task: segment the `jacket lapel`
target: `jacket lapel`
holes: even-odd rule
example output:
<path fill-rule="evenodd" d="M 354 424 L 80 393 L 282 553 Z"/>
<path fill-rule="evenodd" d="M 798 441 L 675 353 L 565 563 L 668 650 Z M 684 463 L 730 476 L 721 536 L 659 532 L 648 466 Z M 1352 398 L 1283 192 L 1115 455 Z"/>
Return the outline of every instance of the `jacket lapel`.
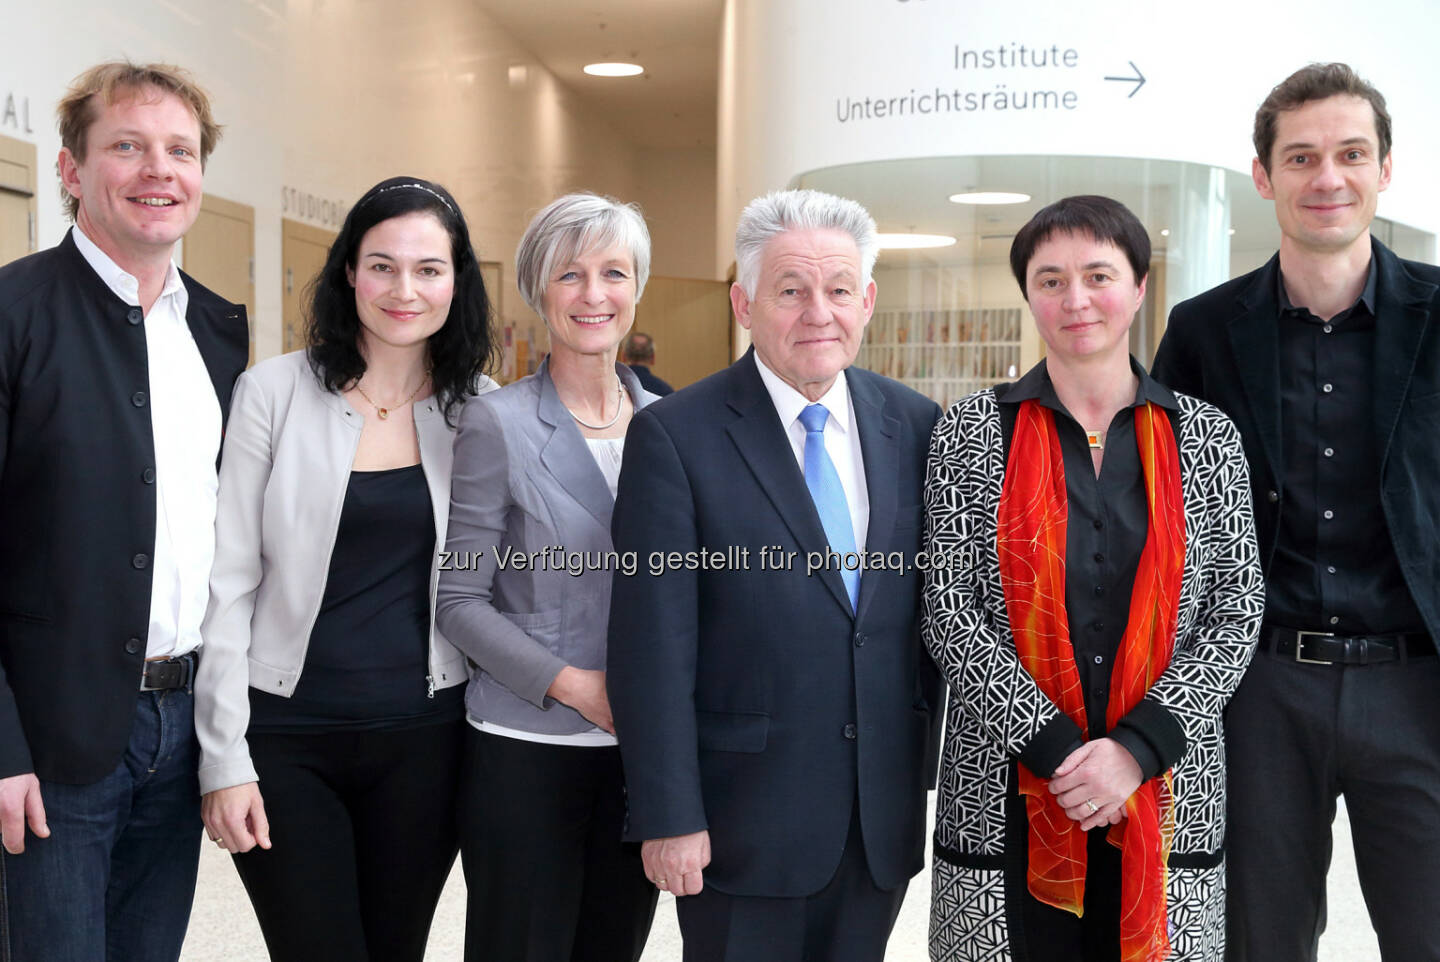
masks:
<path fill-rule="evenodd" d="M 540 389 L 537 413 L 540 421 L 550 427 L 551 431 L 540 452 L 541 463 L 563 489 L 586 509 L 608 531 L 613 511 L 613 501 L 604 477 L 574 424 L 572 417 L 559 398 L 554 383 L 548 374 L 548 358 L 536 373 Z"/>
<path fill-rule="evenodd" d="M 730 369 L 733 374 L 726 402 L 739 417 L 726 429 L 744 461 L 803 552 L 825 552 L 829 547 L 820 520 L 787 436 L 755 364 L 752 349 Z M 848 595 L 838 571 L 827 568 L 817 575 L 846 611 L 851 611 Z"/>
<path fill-rule="evenodd" d="M 1430 321 L 1430 303 L 1436 292 L 1435 285 L 1419 281 L 1405 272 L 1395 255 L 1377 241 L 1373 241 L 1373 253 L 1378 271 L 1376 290 L 1386 300 L 1376 304 L 1377 330 L 1373 360 L 1372 414 L 1376 438 L 1380 440 L 1382 472 L 1413 373 L 1420 344 Z"/>
<path fill-rule="evenodd" d="M 220 404 L 222 419 L 227 419 L 234 382 L 243 371 L 248 353 L 248 327 L 244 305 L 217 304 L 218 298 L 203 288 L 192 278 L 182 272 L 182 278 L 189 298 L 186 322 L 205 365 Z"/>
<path fill-rule="evenodd" d="M 1238 372 L 1267 458 L 1276 477 L 1283 477 L 1281 430 L 1278 318 L 1278 300 L 1274 289 L 1278 279 L 1279 261 L 1277 253 L 1238 299 L 1237 312 L 1228 323 L 1228 332 Z"/>
<path fill-rule="evenodd" d="M 884 398 L 866 372 L 850 368 L 848 380 L 862 451 L 868 496 L 869 512 L 866 552 L 888 550 L 895 523 L 899 485 L 898 478 L 900 458 L 899 445 L 900 426 L 898 421 L 884 413 Z M 881 580 L 862 573 L 858 601 L 859 612 L 865 611 Z"/>

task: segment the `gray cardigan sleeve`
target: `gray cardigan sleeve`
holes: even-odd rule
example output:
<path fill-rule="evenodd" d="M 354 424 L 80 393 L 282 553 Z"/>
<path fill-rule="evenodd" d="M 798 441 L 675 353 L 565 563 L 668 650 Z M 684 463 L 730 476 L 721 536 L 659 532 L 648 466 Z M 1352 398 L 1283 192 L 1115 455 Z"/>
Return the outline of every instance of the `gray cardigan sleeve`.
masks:
<path fill-rule="evenodd" d="M 543 709 L 554 703 L 544 694 L 567 663 L 538 642 L 494 605 L 494 581 L 497 568 L 497 549 L 506 544 L 509 522 L 522 508 L 515 502 L 512 472 L 515 468 L 504 424 L 494 406 L 483 397 L 465 405 L 456 436 L 451 505 L 446 550 L 450 563 L 442 566 L 437 593 L 436 622 L 445 637 L 487 673 L 518 696 Z"/>
<path fill-rule="evenodd" d="M 224 441 L 217 499 L 215 551 L 210 580 L 210 598 L 202 630 L 204 643 L 195 680 L 194 721 L 201 752 L 199 776 L 201 794 L 258 780 L 245 737 L 249 722 L 249 676 L 248 657 L 256 593 L 263 573 L 262 542 L 263 501 L 272 466 L 271 433 L 272 412 L 263 388 L 248 374 L 242 374 L 235 384 Z"/>

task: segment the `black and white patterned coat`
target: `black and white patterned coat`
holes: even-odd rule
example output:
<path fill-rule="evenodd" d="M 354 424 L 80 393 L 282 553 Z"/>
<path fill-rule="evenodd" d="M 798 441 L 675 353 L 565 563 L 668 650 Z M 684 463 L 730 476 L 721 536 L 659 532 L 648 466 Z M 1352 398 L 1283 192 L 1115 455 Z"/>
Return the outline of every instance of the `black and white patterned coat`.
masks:
<path fill-rule="evenodd" d="M 985 962 L 1028 958 L 1017 919 L 1024 882 L 1024 808 L 1014 788 L 1017 759 L 1030 741 L 1060 713 L 1021 665 L 1011 634 L 999 577 L 996 521 L 1005 469 L 999 410 L 994 390 L 983 390 L 956 402 L 935 427 L 925 495 L 929 556 L 944 562 L 927 573 L 923 628 L 929 649 L 951 687 L 941 765 L 933 870 L 930 955 L 936 962 Z M 1252 656 L 1263 609 L 1263 579 L 1258 561 L 1246 464 L 1238 433 L 1228 418 L 1210 404 L 1177 393 L 1180 410 L 1175 418 L 1186 528 L 1186 548 L 1175 648 L 1170 665 L 1146 696 L 1171 714 L 1185 735 L 1186 749 L 1172 769 L 1177 814 L 1167 896 L 1174 962 L 1221 962 L 1224 946 L 1225 764 L 1220 714 Z"/>

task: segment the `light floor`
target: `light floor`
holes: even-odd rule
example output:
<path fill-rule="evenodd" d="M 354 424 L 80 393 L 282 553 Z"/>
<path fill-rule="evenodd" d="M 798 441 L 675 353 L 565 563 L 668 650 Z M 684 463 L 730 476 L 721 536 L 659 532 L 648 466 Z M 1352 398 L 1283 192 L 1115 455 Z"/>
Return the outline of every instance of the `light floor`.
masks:
<path fill-rule="evenodd" d="M 265 962 L 267 957 L 253 912 L 228 856 L 211 843 L 202 846 L 199 886 L 181 962 Z M 1329 880 L 1329 928 L 1320 944 L 1320 962 L 1378 962 L 1380 957 L 1357 884 L 1348 822 L 1342 802 L 1335 824 L 1335 853 Z M 930 885 L 927 871 L 913 879 L 889 947 L 885 962 L 926 962 L 926 930 Z M 457 962 L 462 958 L 464 914 L 464 884 L 458 862 L 439 905 L 432 930 L 426 962 Z M 662 893 L 654 927 L 642 962 L 678 962 L 682 957 L 672 895 Z"/>

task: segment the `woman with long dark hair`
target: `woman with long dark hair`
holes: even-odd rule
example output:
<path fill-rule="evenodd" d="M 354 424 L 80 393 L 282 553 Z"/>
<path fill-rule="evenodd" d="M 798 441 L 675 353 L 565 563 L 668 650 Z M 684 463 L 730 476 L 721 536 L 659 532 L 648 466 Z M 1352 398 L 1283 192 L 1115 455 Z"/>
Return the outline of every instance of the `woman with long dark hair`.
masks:
<path fill-rule="evenodd" d="M 437 184 L 406 176 L 376 184 L 354 205 L 309 291 L 307 348 L 257 364 L 237 381 L 220 471 L 215 556 L 196 693 L 202 811 L 209 837 L 231 853 L 255 908 L 272 960 L 422 960 L 435 906 L 457 851 L 454 804 L 461 748 L 466 660 L 433 626 L 438 549 L 445 544 L 455 423 L 468 398 L 496 387 L 483 373 L 494 361 L 490 306 L 466 224 L 453 197 Z"/>

